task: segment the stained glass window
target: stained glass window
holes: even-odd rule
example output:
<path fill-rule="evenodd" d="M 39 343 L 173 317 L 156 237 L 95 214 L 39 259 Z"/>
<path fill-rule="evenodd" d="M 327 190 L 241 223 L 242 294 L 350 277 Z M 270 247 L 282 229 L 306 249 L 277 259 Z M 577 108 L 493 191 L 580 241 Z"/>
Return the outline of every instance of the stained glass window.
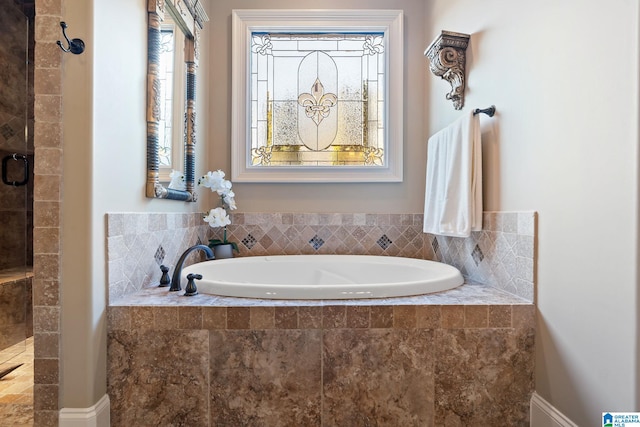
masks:
<path fill-rule="evenodd" d="M 256 167 L 285 166 L 386 166 L 385 140 L 385 79 L 386 61 L 384 33 L 373 32 L 351 33 L 298 33 L 252 32 L 250 41 L 250 117 L 251 165 Z"/>
<path fill-rule="evenodd" d="M 232 51 L 231 176 L 236 182 L 400 182 L 403 178 L 403 68 L 404 62 L 403 15 L 401 10 L 360 9 L 356 10 L 250 9 L 232 10 Z"/>

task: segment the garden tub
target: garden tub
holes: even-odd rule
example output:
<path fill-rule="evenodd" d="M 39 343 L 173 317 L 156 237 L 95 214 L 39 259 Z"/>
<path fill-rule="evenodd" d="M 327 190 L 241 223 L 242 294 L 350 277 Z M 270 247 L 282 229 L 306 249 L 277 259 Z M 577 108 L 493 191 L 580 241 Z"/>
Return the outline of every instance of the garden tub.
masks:
<path fill-rule="evenodd" d="M 199 292 L 223 296 L 268 299 L 306 299 L 317 300 L 381 298 L 420 295 L 448 290 L 463 284 L 464 280 L 459 270 L 452 266 L 434 261 L 390 256 L 348 255 L 278 255 L 234 258 L 206 261 L 186 267 L 182 270 L 183 286 L 189 273 L 202 274 L 203 279 L 195 281 Z"/>

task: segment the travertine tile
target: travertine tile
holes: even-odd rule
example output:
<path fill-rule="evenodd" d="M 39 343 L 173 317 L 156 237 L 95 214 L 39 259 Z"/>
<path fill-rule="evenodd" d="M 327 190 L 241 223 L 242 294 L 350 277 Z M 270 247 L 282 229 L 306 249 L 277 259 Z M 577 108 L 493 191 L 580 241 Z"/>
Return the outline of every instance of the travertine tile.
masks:
<path fill-rule="evenodd" d="M 322 324 L 323 328 L 327 329 L 332 328 L 346 328 L 346 310 L 345 306 L 324 306 L 322 309 Z"/>
<path fill-rule="evenodd" d="M 34 383 L 34 406 L 35 416 L 40 410 L 49 411 L 58 411 L 58 394 L 59 388 L 57 384 L 53 385 Z"/>
<path fill-rule="evenodd" d="M 34 252 L 41 254 L 58 254 L 60 250 L 60 243 L 59 228 L 55 227 L 50 227 L 46 228 L 40 228 L 38 233 L 35 234 L 33 240 Z"/>
<path fill-rule="evenodd" d="M 34 201 L 52 201 L 57 202 L 60 200 L 61 180 L 61 176 L 51 175 L 34 175 Z"/>
<path fill-rule="evenodd" d="M 371 328 L 389 328 L 393 327 L 394 321 L 394 311 L 393 306 L 372 306 L 371 309 Z"/>
<path fill-rule="evenodd" d="M 38 14 L 45 15 L 61 15 L 62 11 L 61 0 L 39 0 L 37 6 L 37 10 Z"/>
<path fill-rule="evenodd" d="M 152 329 L 154 324 L 153 307 L 145 306 L 139 307 L 134 307 L 131 312 L 131 326 L 134 330 L 137 329 L 143 330 L 144 329 Z"/>
<path fill-rule="evenodd" d="M 62 81 L 61 76 L 61 70 L 58 68 L 35 68 L 34 84 L 36 93 L 41 94 L 61 95 L 61 85 Z"/>
<path fill-rule="evenodd" d="M 35 46 L 36 60 L 36 68 L 59 68 L 61 65 L 63 53 L 56 42 L 58 40 L 44 41 L 40 40 Z M 36 123 L 40 120 L 36 115 Z"/>
<path fill-rule="evenodd" d="M 209 339 L 208 332 L 203 330 L 185 331 L 152 331 L 135 330 L 131 331 L 110 331 L 108 343 L 108 383 L 107 387 L 111 406 L 111 422 L 113 426 L 138 425 L 142 419 L 147 425 L 175 425 L 177 419 L 181 425 L 200 426 L 208 425 L 208 405 Z"/>
<path fill-rule="evenodd" d="M 250 307 L 250 327 L 252 330 L 263 329 L 271 329 L 275 328 L 275 311 L 274 307 Z"/>
<path fill-rule="evenodd" d="M 317 329 L 322 327 L 322 307 L 318 306 L 302 306 L 298 308 L 298 327 L 305 329 Z"/>
<path fill-rule="evenodd" d="M 56 333 L 35 333 L 34 336 L 34 357 L 39 358 L 57 358 L 59 354 L 59 341 L 60 335 Z"/>
<path fill-rule="evenodd" d="M 346 306 L 347 314 L 347 328 L 368 328 L 370 325 L 370 308 L 363 306 Z"/>
<path fill-rule="evenodd" d="M 39 374 L 34 380 L 33 422 L 39 426 L 57 426 L 59 405 L 59 378 L 57 372 L 60 354 L 60 291 L 59 287 L 60 273 L 59 235 L 61 205 L 62 171 L 62 113 L 61 76 L 62 52 L 56 43 L 60 35 L 59 24 L 62 12 L 62 0 L 43 0 L 36 2 L 36 15 L 33 35 L 37 43 L 30 42 L 32 52 L 29 56 L 33 67 L 30 71 L 30 78 L 33 82 L 33 124 L 28 134 L 33 135 L 32 143 L 36 161 L 33 180 L 34 223 L 33 234 L 34 248 L 33 263 L 36 276 L 32 286 L 35 305 L 33 312 L 33 323 L 36 359 L 39 367 Z"/>
<path fill-rule="evenodd" d="M 56 358 L 34 358 L 34 382 L 40 384 L 58 384 L 59 378 L 59 362 L 56 354 Z"/>
<path fill-rule="evenodd" d="M 504 306 L 489 306 L 488 319 L 488 325 L 490 328 L 494 328 L 511 327 L 511 306 Z"/>
<path fill-rule="evenodd" d="M 535 309 L 520 297 L 471 281 L 457 289 L 435 294 L 377 300 L 287 301 L 223 297 L 203 294 L 192 300 L 156 287 L 141 289 L 129 284 L 118 290 L 109 314 L 110 331 L 153 335 L 186 332 L 206 332 L 211 340 L 209 372 L 210 425 L 366 425 L 367 419 L 390 425 L 449 425 L 478 423 L 479 415 L 470 414 L 469 406 L 478 405 L 483 415 L 495 393 L 497 413 L 519 426 L 528 397 Z M 462 267 L 465 273 L 500 282 L 503 288 L 511 287 L 526 295 L 533 282 L 518 287 L 515 283 L 534 266 L 528 260 L 535 240 L 517 215 L 504 218 L 502 213 L 485 213 L 485 219 L 496 231 L 475 232 L 470 240 L 422 235 L 420 214 L 238 214 L 238 221 L 228 228 L 231 239 L 239 242 L 250 236 L 251 249 L 242 242 L 240 256 L 280 253 L 357 253 L 424 257 L 425 253 Z M 107 226 L 114 249 L 119 238 L 122 244 L 110 253 L 109 286 L 119 289 L 121 281 L 159 280 L 154 256 L 158 245 L 164 246 L 166 263 L 199 236 L 207 238 L 219 231 L 201 227 L 198 215 L 165 215 L 166 231 L 160 216 L 115 214 Z M 495 371 L 511 378 L 508 398 L 486 381 L 494 380 Z M 153 262 L 116 264 L 115 256 L 127 261 L 130 251 L 142 252 Z M 464 399 L 455 397 L 452 384 L 465 384 Z M 315 235 L 325 241 L 317 250 L 308 243 Z M 522 372 L 514 374 L 508 368 L 513 359 Z M 378 243 L 383 233 L 390 242 L 385 249 Z M 437 383 L 439 370 L 450 373 Z M 528 261 L 513 264 L 516 254 Z M 180 245 L 171 243 L 180 232 Z M 478 378 L 467 372 L 479 368 Z M 483 256 L 472 255 L 477 245 Z M 475 363 L 468 355 L 481 355 Z M 152 235 L 146 226 L 158 228 Z"/>
<path fill-rule="evenodd" d="M 59 122 L 62 118 L 62 99 L 61 95 L 40 95 L 36 94 L 35 99 L 34 109 L 37 117 L 46 122 Z M 37 151 L 36 149 L 36 158 L 38 158 Z"/>
<path fill-rule="evenodd" d="M 34 268 L 34 280 L 52 281 L 59 280 L 60 276 L 60 254 L 46 254 L 34 253 L 34 263 L 37 263 L 39 268 Z"/>
<path fill-rule="evenodd" d="M 399 305 L 393 307 L 393 328 L 415 328 L 417 324 L 416 306 L 407 306 Z"/>
<path fill-rule="evenodd" d="M 250 329 L 250 307 L 231 307 L 227 309 L 227 329 Z"/>
<path fill-rule="evenodd" d="M 266 330 L 261 331 L 211 331 L 210 344 L 211 358 L 210 425 L 222 426 L 259 425 L 270 426 L 321 426 L 321 391 L 320 330 Z"/>
<path fill-rule="evenodd" d="M 59 332 L 60 316 L 60 307 L 52 307 L 34 306 L 33 313 L 34 333 L 41 332 L 46 333 Z"/>
<path fill-rule="evenodd" d="M 34 202 L 34 227 L 55 227 L 59 226 L 60 218 L 60 202 L 44 201 Z"/>
<path fill-rule="evenodd" d="M 274 324 L 277 329 L 297 329 L 299 321 L 298 319 L 299 315 L 298 308 L 296 307 L 274 307 Z"/>
<path fill-rule="evenodd" d="M 156 330 L 164 330 L 181 329 L 179 317 L 179 311 L 188 307 L 151 307 L 152 321 L 148 328 Z"/>
<path fill-rule="evenodd" d="M 34 413 L 34 425 L 37 426 L 50 427 L 48 426 L 54 427 L 59 425 L 59 410 L 36 410 Z"/>
<path fill-rule="evenodd" d="M 512 324 L 513 328 L 524 329 L 530 329 L 534 328 L 535 324 L 535 306 L 531 305 L 518 305 L 512 307 Z"/>
<path fill-rule="evenodd" d="M 458 267 L 469 280 L 487 284 L 514 294 L 532 302 L 534 294 L 535 221 L 536 212 L 485 212 L 483 216 L 483 231 L 473 232 L 469 238 L 457 238 L 426 235 L 426 240 L 431 242 L 435 259 Z"/>
<path fill-rule="evenodd" d="M 411 425 L 428 426 L 433 425 L 433 374 L 434 354 L 433 331 L 400 329 L 340 329 L 324 331 L 323 390 L 324 397 L 323 424 L 339 426 L 388 425 L 407 426 Z"/>
<path fill-rule="evenodd" d="M 441 324 L 442 328 L 464 328 L 464 323 L 465 315 L 463 306 L 442 306 L 441 309 Z"/>
<path fill-rule="evenodd" d="M 442 329 L 437 332 L 435 343 L 436 352 L 435 375 L 435 426 L 491 426 L 495 425 L 522 426 L 528 425 L 529 401 L 533 388 L 533 365 L 534 361 L 533 334 L 526 331 L 510 329 Z"/>
<path fill-rule="evenodd" d="M 178 307 L 178 313 L 179 329 L 203 329 L 203 324 L 202 307 L 196 306 L 185 306 L 183 307 Z"/>
<path fill-rule="evenodd" d="M 464 324 L 464 328 L 486 328 L 488 325 L 488 312 L 489 307 L 485 305 L 468 305 L 464 307 L 464 317 L 465 315 Z"/>
<path fill-rule="evenodd" d="M 222 307 L 203 307 L 203 329 L 226 329 L 226 323 L 227 312 L 226 308 Z"/>
<path fill-rule="evenodd" d="M 60 122 L 42 122 L 36 121 L 34 125 L 34 139 L 39 142 L 39 147 L 61 148 L 62 144 L 62 127 Z"/>
<path fill-rule="evenodd" d="M 439 328 L 441 323 L 441 316 L 440 307 L 438 306 L 420 305 L 422 306 L 416 306 L 416 328 L 434 329 Z"/>

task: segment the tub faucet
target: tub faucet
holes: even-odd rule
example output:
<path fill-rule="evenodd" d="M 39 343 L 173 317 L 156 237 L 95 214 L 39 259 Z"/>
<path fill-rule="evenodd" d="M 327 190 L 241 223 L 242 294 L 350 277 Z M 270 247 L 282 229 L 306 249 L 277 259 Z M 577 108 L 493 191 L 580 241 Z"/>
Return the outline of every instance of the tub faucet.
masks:
<path fill-rule="evenodd" d="M 176 265 L 171 281 L 171 286 L 169 291 L 177 291 L 181 290 L 181 274 L 185 260 L 190 253 L 195 250 L 200 250 L 204 251 L 207 257 L 207 260 L 211 260 L 215 258 L 212 250 L 206 245 L 199 244 L 188 248 L 180 257 Z"/>

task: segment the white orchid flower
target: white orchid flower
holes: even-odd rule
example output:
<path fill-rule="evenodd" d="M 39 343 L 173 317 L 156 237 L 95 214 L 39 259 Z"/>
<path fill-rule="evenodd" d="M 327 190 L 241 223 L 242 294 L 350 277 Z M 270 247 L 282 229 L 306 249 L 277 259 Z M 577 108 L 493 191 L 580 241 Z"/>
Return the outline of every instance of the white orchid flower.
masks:
<path fill-rule="evenodd" d="M 218 227 L 224 227 L 232 223 L 224 208 L 219 207 L 210 210 L 208 214 L 202 219 L 209 224 L 209 226 L 213 228 Z"/>
<path fill-rule="evenodd" d="M 216 191 L 219 195 L 223 196 L 228 194 L 231 190 L 232 184 L 229 180 L 221 179 L 217 184 L 216 188 L 212 187 L 211 189 Z"/>
<path fill-rule="evenodd" d="M 207 188 L 211 188 L 212 191 L 217 191 L 218 188 L 220 188 L 220 183 L 224 178 L 225 174 L 222 170 L 218 170 L 214 172 L 209 171 L 208 173 L 199 179 L 199 185 Z"/>
<path fill-rule="evenodd" d="M 225 227 L 226 234 L 226 226 L 232 223 L 225 209 L 233 210 L 237 209 L 235 198 L 235 194 L 232 189 L 232 185 L 231 181 L 224 179 L 225 173 L 221 170 L 217 170 L 212 172 L 210 171 L 198 180 L 198 185 L 202 187 L 209 188 L 212 192 L 216 192 L 220 197 L 220 207 L 211 210 L 202 218 L 212 227 Z"/>
<path fill-rule="evenodd" d="M 234 196 L 235 196 L 233 192 L 231 190 L 230 192 L 223 196 L 222 197 L 223 202 L 227 205 L 230 210 L 234 210 L 238 208 L 237 207 Z"/>

